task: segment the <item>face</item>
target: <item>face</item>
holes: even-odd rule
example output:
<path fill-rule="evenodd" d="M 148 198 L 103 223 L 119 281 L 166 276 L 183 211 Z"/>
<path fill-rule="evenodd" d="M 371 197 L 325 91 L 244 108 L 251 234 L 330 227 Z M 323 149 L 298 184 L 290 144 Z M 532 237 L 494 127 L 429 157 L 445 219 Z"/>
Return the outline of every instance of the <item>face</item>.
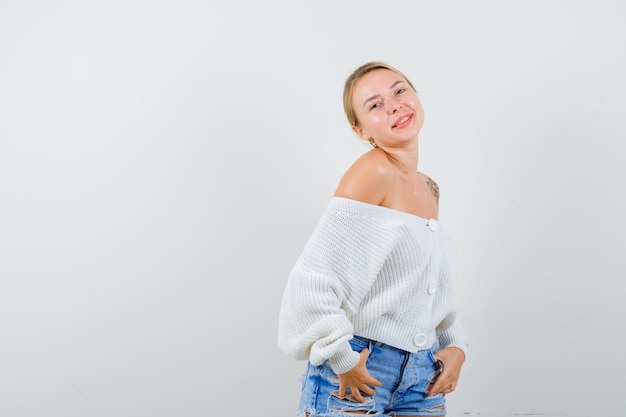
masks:
<path fill-rule="evenodd" d="M 379 147 L 398 147 L 416 139 L 423 123 L 423 109 L 416 93 L 402 76 L 390 70 L 384 69 L 377 69 L 366 74 L 355 84 L 352 97 L 352 105 L 359 124 L 353 128 L 358 135 L 367 141 L 371 136 Z"/>

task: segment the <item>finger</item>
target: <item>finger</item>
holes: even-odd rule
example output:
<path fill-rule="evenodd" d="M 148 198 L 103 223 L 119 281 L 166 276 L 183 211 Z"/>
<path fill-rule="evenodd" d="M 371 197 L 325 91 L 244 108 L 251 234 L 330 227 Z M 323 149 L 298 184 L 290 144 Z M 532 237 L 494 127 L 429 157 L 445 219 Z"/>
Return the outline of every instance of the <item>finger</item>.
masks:
<path fill-rule="evenodd" d="M 382 383 L 377 379 L 370 375 L 368 370 L 366 379 L 364 382 L 369 385 L 374 386 L 382 386 Z M 360 353 L 361 357 L 361 359 L 364 363 L 368 358 L 370 352 L 368 348 L 364 348 Z"/>
<path fill-rule="evenodd" d="M 363 386 L 359 388 L 360 393 L 361 392 L 372 396 L 376 394 L 376 391 L 368 385 L 366 385 L 364 384 Z"/>
<path fill-rule="evenodd" d="M 361 360 L 366 360 L 368 358 L 369 354 L 370 353 L 369 348 L 365 348 L 360 352 Z"/>
<path fill-rule="evenodd" d="M 454 391 L 456 385 L 454 382 L 450 382 L 436 381 L 436 383 L 431 384 L 431 385 L 428 390 L 429 395 L 431 396 L 437 394 L 437 393 L 448 394 Z"/>
<path fill-rule="evenodd" d="M 441 377 L 437 379 L 430 385 L 430 386 L 428 390 L 429 395 L 434 395 L 438 393 L 443 393 L 444 388 L 445 388 L 446 383 Z"/>
<path fill-rule="evenodd" d="M 438 389 L 435 383 L 431 383 L 428 388 L 427 391 L 429 396 L 432 396 L 436 394 Z"/>
<path fill-rule="evenodd" d="M 339 390 L 338 389 L 338 394 L 339 398 L 344 399 L 346 395 L 346 385 L 344 385 L 340 383 Z"/>
<path fill-rule="evenodd" d="M 362 403 L 366 401 L 365 400 L 361 394 L 360 390 L 355 386 L 351 386 L 350 389 L 352 396 L 358 401 Z"/>
<path fill-rule="evenodd" d="M 377 379 L 370 374 L 369 373 L 367 377 L 364 381 L 364 383 L 370 386 L 378 386 L 378 387 L 382 386 L 382 382 Z"/>

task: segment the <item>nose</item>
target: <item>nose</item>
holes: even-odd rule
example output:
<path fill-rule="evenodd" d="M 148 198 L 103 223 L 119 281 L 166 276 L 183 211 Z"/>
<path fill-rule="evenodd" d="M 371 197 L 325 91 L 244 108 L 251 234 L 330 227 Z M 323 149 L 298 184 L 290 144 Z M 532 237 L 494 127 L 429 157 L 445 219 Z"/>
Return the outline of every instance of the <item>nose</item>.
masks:
<path fill-rule="evenodd" d="M 396 113 L 401 107 L 402 105 L 395 97 L 388 102 L 388 107 L 389 111 L 391 114 Z"/>

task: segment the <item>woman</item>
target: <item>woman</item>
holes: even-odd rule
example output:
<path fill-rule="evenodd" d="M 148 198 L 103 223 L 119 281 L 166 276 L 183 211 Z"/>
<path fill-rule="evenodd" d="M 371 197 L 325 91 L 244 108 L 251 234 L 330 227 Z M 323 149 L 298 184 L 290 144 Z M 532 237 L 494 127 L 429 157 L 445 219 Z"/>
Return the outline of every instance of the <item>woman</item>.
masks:
<path fill-rule="evenodd" d="M 282 350 L 298 359 L 308 359 L 299 410 L 309 416 L 341 416 L 364 413 L 389 416 L 445 416 L 445 396 L 456 388 L 467 347 L 465 334 L 457 318 L 454 298 L 458 273 L 456 247 L 437 222 L 439 189 L 434 181 L 418 170 L 418 136 L 423 123 L 423 109 L 414 87 L 401 72 L 381 62 L 370 62 L 356 69 L 346 80 L 344 91 L 344 110 L 354 132 L 374 147 L 356 160 L 343 176 L 330 203 L 290 274 L 281 305 L 278 341 Z"/>

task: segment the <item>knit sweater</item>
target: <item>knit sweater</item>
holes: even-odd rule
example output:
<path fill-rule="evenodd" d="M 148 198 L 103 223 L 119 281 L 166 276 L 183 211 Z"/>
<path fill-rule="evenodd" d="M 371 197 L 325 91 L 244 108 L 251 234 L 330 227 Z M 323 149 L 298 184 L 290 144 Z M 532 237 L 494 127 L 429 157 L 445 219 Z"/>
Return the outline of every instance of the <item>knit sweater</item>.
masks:
<path fill-rule="evenodd" d="M 314 365 L 319 365 L 327 360 L 336 374 L 344 373 L 356 366 L 361 356 L 352 350 L 349 341 L 355 335 L 375 340 L 410 352 L 429 348 L 437 341 L 441 348 L 457 347 L 466 352 L 467 343 L 463 328 L 456 316 L 455 291 L 458 274 L 457 249 L 436 219 L 426 219 L 397 210 L 334 196 L 289 275 L 279 312 L 278 345 L 287 354 L 298 359 L 307 359 Z"/>

